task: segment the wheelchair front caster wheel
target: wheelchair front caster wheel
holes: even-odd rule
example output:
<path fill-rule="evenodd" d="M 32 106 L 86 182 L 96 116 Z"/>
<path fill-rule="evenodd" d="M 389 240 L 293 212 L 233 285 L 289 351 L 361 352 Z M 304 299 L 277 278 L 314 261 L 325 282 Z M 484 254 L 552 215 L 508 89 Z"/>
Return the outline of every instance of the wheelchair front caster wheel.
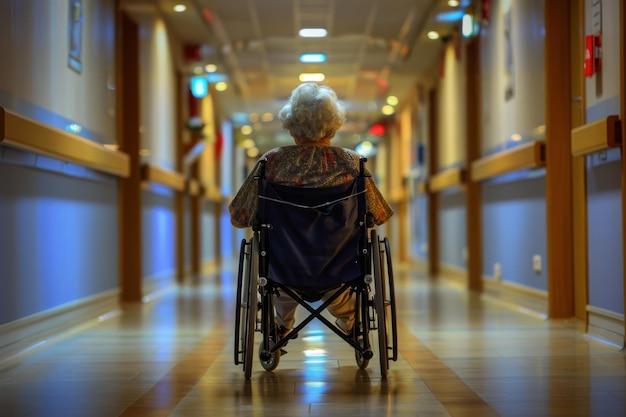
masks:
<path fill-rule="evenodd" d="M 280 360 L 281 355 L 281 351 L 280 349 L 272 353 L 269 351 L 263 349 L 263 343 L 260 344 L 259 351 L 259 357 L 261 364 L 266 371 L 272 371 L 277 368 Z"/>
<path fill-rule="evenodd" d="M 366 351 L 362 353 L 358 350 L 355 350 L 355 357 L 357 364 L 360 369 L 366 369 L 369 364 L 369 360 L 373 357 L 373 352 L 370 350 Z"/>

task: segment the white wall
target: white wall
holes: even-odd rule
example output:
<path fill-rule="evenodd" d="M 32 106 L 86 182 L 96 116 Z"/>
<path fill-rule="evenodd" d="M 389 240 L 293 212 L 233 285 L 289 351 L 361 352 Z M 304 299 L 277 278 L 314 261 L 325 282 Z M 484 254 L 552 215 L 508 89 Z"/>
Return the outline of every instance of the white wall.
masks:
<path fill-rule="evenodd" d="M 169 30 L 161 17 L 155 14 L 148 14 L 140 19 L 140 54 L 141 90 L 140 95 L 141 117 L 141 147 L 150 151 L 150 154 L 143 159 L 159 166 L 175 169 L 176 151 L 175 147 L 177 131 L 176 112 L 176 96 L 178 92 L 176 82 L 176 68 L 177 56 L 181 55 L 182 48 L 173 33 Z"/>
<path fill-rule="evenodd" d="M 0 49 L 1 53 L 0 76 L 0 94 L 8 101 L 2 104 L 20 113 L 24 113 L 25 109 L 35 109 L 53 113 L 60 118 L 69 119 L 95 133 L 99 140 L 105 143 L 115 143 L 114 39 L 113 20 L 113 0 L 83 1 L 82 47 L 81 56 L 83 67 L 81 74 L 68 67 L 69 38 L 68 33 L 68 2 L 64 0 L 41 1 L 37 0 L 2 0 L 0 4 Z M 33 113 L 25 115 L 33 118 Z"/>
<path fill-rule="evenodd" d="M 496 0 L 491 2 L 491 19 L 488 25 L 482 27 L 480 38 L 481 60 L 481 75 L 483 131 L 482 146 L 484 154 L 504 149 L 513 134 L 530 135 L 545 123 L 545 108 L 544 43 L 545 37 L 543 12 L 544 0 Z"/>
<path fill-rule="evenodd" d="M 438 159 L 437 164 L 440 169 L 445 168 L 463 163 L 465 158 L 467 137 L 466 130 L 466 63 L 464 50 L 457 55 L 454 40 L 447 44 L 445 51 L 443 77 L 439 79 L 438 120 Z"/>

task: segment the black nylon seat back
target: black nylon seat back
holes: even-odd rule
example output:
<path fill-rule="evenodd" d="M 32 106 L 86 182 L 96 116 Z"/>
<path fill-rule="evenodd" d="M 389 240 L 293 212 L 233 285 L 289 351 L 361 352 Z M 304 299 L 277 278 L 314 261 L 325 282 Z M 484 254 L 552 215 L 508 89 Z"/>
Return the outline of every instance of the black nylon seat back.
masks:
<path fill-rule="evenodd" d="M 259 206 L 261 222 L 267 224 L 266 233 L 266 247 L 268 254 L 267 277 L 272 280 L 294 288 L 309 290 L 320 290 L 330 288 L 355 279 L 361 275 L 361 268 L 359 264 L 359 245 L 362 230 L 360 224 L 364 218 L 363 196 L 358 193 L 358 179 L 344 185 L 326 188 L 312 188 L 288 187 L 272 184 L 265 180 L 261 187 Z"/>

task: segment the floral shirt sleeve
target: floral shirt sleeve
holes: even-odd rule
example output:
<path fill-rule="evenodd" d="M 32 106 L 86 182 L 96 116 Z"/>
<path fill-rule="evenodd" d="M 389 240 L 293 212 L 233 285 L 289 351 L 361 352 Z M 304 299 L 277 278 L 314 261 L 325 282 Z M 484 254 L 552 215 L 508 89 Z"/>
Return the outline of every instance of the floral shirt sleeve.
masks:
<path fill-rule="evenodd" d="M 274 149 L 268 152 L 257 162 L 230 204 L 229 209 L 233 226 L 242 228 L 251 226 L 257 211 L 257 203 L 258 185 L 254 177 L 260 173 L 260 160 L 266 158 L 265 172 L 269 181 L 283 185 L 314 188 L 334 186 L 352 181 L 359 173 L 359 156 L 356 152 L 338 147 L 326 146 L 297 146 L 293 145 Z M 366 182 L 366 198 L 368 210 L 373 215 L 374 223 L 378 225 L 383 223 L 391 217 L 393 211 L 378 189 L 372 177 L 367 177 Z"/>

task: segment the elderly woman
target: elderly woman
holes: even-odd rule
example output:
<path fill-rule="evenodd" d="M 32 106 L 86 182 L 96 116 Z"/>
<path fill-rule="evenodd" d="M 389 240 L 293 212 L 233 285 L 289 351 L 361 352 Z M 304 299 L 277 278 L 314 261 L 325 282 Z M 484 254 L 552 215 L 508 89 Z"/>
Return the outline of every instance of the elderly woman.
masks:
<path fill-rule="evenodd" d="M 360 156 L 352 150 L 331 146 L 331 140 L 345 121 L 345 111 L 332 88 L 311 83 L 304 83 L 294 89 L 287 104 L 282 108 L 278 115 L 283 127 L 288 130 L 295 141 L 295 145 L 281 147 L 270 150 L 261 157 L 266 159 L 265 174 L 270 182 L 282 185 L 312 188 L 335 186 L 353 181 L 359 174 L 359 164 Z M 241 228 L 251 226 L 257 211 L 257 185 L 254 179 L 260 168 L 258 161 L 229 206 L 232 225 Z M 366 177 L 366 194 L 367 210 L 376 225 L 382 224 L 390 218 L 394 212 L 382 196 L 371 177 Z M 354 297 L 346 291 L 343 296 L 328 306 L 328 311 L 337 318 L 337 325 L 347 333 L 351 331 L 354 319 Z M 276 319 L 283 335 L 294 325 L 297 302 L 284 295 L 275 298 Z"/>

